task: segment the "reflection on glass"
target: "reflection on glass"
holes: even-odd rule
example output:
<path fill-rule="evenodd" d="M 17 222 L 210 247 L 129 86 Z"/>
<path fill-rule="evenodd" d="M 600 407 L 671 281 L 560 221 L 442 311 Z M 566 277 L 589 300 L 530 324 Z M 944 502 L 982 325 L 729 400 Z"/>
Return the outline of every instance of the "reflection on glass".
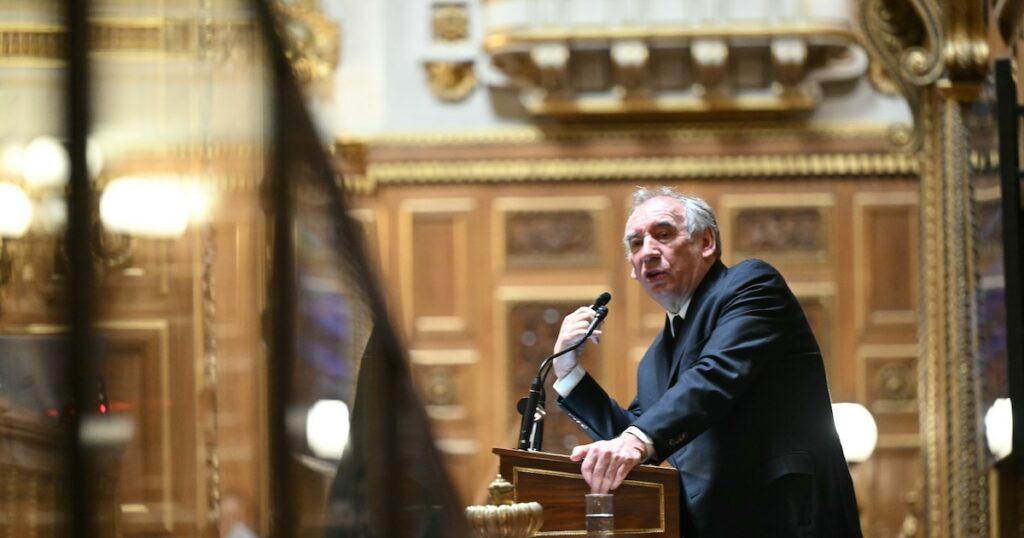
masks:
<path fill-rule="evenodd" d="M 986 410 L 991 408 L 1000 400 L 1008 397 L 1009 389 L 1007 382 L 1007 333 L 1003 238 L 998 146 L 998 125 L 995 117 L 996 107 L 992 84 L 986 84 L 979 98 L 965 118 L 968 133 L 971 182 L 974 205 L 977 263 L 977 366 L 980 377 L 980 408 Z"/>
<path fill-rule="evenodd" d="M 87 370 L 85 407 L 72 406 L 63 381 L 67 363 L 69 279 L 75 276 L 64 241 L 68 227 L 69 145 L 63 124 L 64 72 L 60 2 L 0 1 L 0 25 L 13 21 L 14 42 L 41 46 L 0 48 L 0 111 L 0 273 L 0 536 L 64 536 L 71 520 L 66 491 L 80 492 L 69 502 L 89 508 L 86 520 L 97 536 L 269 536 L 286 502 L 297 511 L 294 528 L 276 529 L 284 536 L 348 535 L 354 529 L 381 536 L 462 536 L 462 519 L 410 379 L 405 353 L 392 331 L 334 177 L 304 111 L 272 123 L 281 101 L 270 89 L 274 77 L 255 2 L 239 0 L 191 0 L 185 3 L 93 1 L 90 22 L 91 121 L 86 160 L 91 191 L 87 265 L 92 271 L 96 312 L 89 312 L 92 366 Z M 273 201 L 266 198 L 267 164 L 279 142 L 293 137 L 304 139 L 303 152 L 289 155 L 287 183 L 293 190 L 292 248 L 294 316 L 285 320 L 271 302 Z M 291 397 L 286 403 L 287 461 L 294 480 L 281 482 L 271 453 L 273 365 L 290 364 Z M 274 357 L 267 342 L 282 322 L 294 326 L 293 357 Z M 74 455 L 89 469 L 89 484 L 69 484 L 66 464 Z M 79 425 L 80 445 L 68 439 L 74 419 Z"/>

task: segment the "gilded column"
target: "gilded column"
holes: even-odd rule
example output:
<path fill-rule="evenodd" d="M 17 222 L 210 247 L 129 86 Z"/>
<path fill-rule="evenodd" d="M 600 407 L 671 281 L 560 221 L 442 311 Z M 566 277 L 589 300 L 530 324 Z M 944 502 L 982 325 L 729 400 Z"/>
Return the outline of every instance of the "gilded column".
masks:
<path fill-rule="evenodd" d="M 865 43 L 877 67 L 873 72 L 882 87 L 887 86 L 905 96 L 914 113 L 914 125 L 906 149 L 915 152 L 920 160 L 921 202 L 919 405 L 923 462 L 925 519 L 928 537 L 986 537 L 990 533 L 985 451 L 978 400 L 979 390 L 973 331 L 973 319 L 976 287 L 970 177 L 967 167 L 967 148 L 963 109 L 972 100 L 987 68 L 988 49 L 985 37 L 986 3 L 948 0 L 860 0 L 858 16 Z"/>

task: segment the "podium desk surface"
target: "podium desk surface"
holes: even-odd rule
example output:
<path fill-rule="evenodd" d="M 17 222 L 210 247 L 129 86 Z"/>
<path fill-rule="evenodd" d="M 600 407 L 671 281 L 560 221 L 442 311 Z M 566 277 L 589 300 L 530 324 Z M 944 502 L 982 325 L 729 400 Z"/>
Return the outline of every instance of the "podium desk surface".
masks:
<path fill-rule="evenodd" d="M 493 452 L 499 457 L 499 473 L 515 486 L 515 498 L 517 502 L 539 502 L 544 509 L 544 523 L 536 536 L 585 536 L 585 495 L 591 493 L 581 474 L 580 463 L 571 461 L 567 455 L 514 449 L 494 448 Z M 611 535 L 625 537 L 679 536 L 679 516 L 680 502 L 678 473 L 672 468 L 642 465 L 632 470 L 619 488 L 613 491 L 615 528 Z"/>

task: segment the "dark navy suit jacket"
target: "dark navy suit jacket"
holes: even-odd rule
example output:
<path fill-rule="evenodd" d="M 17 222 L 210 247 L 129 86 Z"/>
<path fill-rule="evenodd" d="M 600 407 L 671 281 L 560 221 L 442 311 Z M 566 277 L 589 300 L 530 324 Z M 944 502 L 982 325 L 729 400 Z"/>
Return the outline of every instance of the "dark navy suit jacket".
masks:
<path fill-rule="evenodd" d="M 812 536 L 825 538 L 861 536 L 853 486 L 835 428 L 821 354 L 802 309 L 780 274 L 765 262 L 749 260 L 728 268 L 717 261 L 694 292 L 679 336 L 671 347 L 664 331 L 654 341 L 639 364 L 636 397 L 626 410 L 612 400 L 588 373 L 567 398 L 559 398 L 559 404 L 594 440 L 615 438 L 633 424 L 652 438 L 656 452 L 649 464 L 668 460 L 679 472 L 682 488 L 681 520 L 686 538 L 721 536 L 735 537 Z"/>

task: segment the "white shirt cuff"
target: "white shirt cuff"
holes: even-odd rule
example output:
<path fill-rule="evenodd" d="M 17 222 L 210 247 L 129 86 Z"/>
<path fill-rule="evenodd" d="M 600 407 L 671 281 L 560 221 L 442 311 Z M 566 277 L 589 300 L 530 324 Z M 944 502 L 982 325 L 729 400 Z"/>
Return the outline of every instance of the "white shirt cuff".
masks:
<path fill-rule="evenodd" d="M 649 459 L 654 457 L 654 448 L 653 441 L 645 432 L 634 426 L 629 426 L 623 433 L 628 433 L 636 437 L 644 443 L 646 452 L 645 458 Z"/>
<path fill-rule="evenodd" d="M 556 392 L 563 398 L 568 397 L 577 384 L 581 381 L 586 374 L 586 370 L 581 365 L 577 364 L 575 368 L 570 373 L 554 382 L 553 387 Z"/>

